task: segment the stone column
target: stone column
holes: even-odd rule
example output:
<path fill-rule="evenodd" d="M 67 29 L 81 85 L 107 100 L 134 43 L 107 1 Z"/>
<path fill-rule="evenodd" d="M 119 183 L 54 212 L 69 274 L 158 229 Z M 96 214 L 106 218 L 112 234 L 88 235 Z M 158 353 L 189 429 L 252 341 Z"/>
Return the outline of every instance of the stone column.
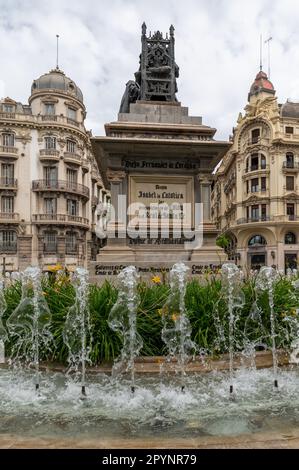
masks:
<path fill-rule="evenodd" d="M 200 184 L 200 202 L 203 203 L 203 222 L 211 222 L 211 209 L 210 205 L 211 197 L 211 189 L 212 179 L 211 175 L 207 175 L 199 174 L 197 177 Z"/>
<path fill-rule="evenodd" d="M 124 208 L 124 214 L 122 214 L 123 221 L 121 218 L 119 203 L 119 195 L 127 195 L 125 190 L 124 181 L 126 176 L 126 172 L 122 170 L 107 169 L 107 178 L 110 183 L 111 202 L 112 210 L 114 210 L 115 217 L 114 220 L 108 222 L 107 233 L 107 245 L 103 248 L 102 248 L 97 256 L 97 261 L 106 262 L 117 264 L 125 262 L 135 262 L 135 252 L 127 245 L 126 230 L 126 213 L 127 207 Z M 107 198 L 106 196 L 105 202 L 107 202 Z"/>

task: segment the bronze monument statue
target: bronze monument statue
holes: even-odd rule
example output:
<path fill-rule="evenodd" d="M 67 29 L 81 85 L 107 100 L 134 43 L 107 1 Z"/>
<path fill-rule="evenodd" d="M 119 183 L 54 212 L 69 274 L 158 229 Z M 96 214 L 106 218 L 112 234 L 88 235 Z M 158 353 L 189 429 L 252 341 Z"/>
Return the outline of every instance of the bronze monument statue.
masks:
<path fill-rule="evenodd" d="M 126 84 L 126 89 L 121 101 L 120 112 L 125 113 L 129 112 L 130 103 L 134 103 L 138 100 L 177 102 L 176 94 L 177 90 L 177 86 L 176 79 L 179 75 L 179 68 L 175 62 L 174 51 L 174 28 L 171 24 L 168 34 L 164 37 L 159 30 L 152 35 L 146 36 L 146 26 L 143 22 L 141 39 L 142 43 L 142 51 L 140 55 L 140 64 L 139 69 L 135 74 L 135 81 L 131 80 Z"/>

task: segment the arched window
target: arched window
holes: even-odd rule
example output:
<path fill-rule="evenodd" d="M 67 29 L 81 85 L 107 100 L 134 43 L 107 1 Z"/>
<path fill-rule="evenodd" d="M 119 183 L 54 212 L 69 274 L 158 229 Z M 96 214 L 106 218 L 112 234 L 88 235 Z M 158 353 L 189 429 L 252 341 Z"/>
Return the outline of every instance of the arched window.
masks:
<path fill-rule="evenodd" d="M 15 141 L 15 137 L 13 133 L 9 133 L 5 132 L 6 133 L 2 133 L 2 145 L 6 147 L 14 147 Z"/>
<path fill-rule="evenodd" d="M 266 167 L 266 159 L 265 155 L 261 154 L 260 161 L 260 167 L 261 169 L 265 169 Z"/>
<path fill-rule="evenodd" d="M 258 142 L 260 138 L 260 129 L 258 128 L 251 130 L 251 143 L 253 144 L 258 143 Z"/>
<path fill-rule="evenodd" d="M 288 232 L 285 234 L 285 238 L 284 243 L 287 244 L 296 244 L 296 235 L 292 232 Z"/>
<path fill-rule="evenodd" d="M 254 235 L 253 238 L 252 236 L 248 242 L 248 246 L 250 247 L 258 245 L 266 245 L 267 243 L 265 238 L 261 235 Z"/>

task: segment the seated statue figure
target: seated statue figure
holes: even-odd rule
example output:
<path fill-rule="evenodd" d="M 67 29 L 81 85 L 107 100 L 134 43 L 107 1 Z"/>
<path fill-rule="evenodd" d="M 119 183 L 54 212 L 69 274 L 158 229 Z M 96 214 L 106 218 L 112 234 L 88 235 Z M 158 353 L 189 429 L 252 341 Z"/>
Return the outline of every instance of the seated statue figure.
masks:
<path fill-rule="evenodd" d="M 132 80 L 129 80 L 126 84 L 126 88 L 122 98 L 120 106 L 119 113 L 129 113 L 129 108 L 131 103 L 135 103 L 138 98 L 139 100 L 140 94 L 140 88 L 139 84 Z"/>

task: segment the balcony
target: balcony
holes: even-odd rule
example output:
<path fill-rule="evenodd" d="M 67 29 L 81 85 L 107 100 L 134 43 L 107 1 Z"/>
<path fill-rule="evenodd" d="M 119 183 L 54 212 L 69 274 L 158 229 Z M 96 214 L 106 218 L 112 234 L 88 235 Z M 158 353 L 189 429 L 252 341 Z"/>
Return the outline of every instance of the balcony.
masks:
<path fill-rule="evenodd" d="M 13 112 L 0 112 L 0 119 L 3 120 L 12 120 L 10 119 L 14 120 L 16 118 L 16 114 Z"/>
<path fill-rule="evenodd" d="M 266 164 L 262 165 L 252 165 L 245 169 L 245 173 L 260 172 L 264 172 L 269 171 L 269 164 Z"/>
<path fill-rule="evenodd" d="M 83 124 L 73 119 L 66 117 L 62 115 L 54 115 L 48 114 L 50 115 L 42 115 L 38 116 L 38 121 L 40 121 L 43 123 L 47 123 L 51 124 L 52 123 L 56 125 L 69 126 L 75 127 L 85 133 L 85 129 Z"/>
<path fill-rule="evenodd" d="M 0 177 L 0 189 L 7 189 L 16 190 L 17 188 L 17 179 L 13 178 L 5 177 Z"/>
<path fill-rule="evenodd" d="M 245 224 L 250 223 L 257 223 L 261 222 L 270 221 L 274 219 L 270 216 L 264 215 L 263 216 L 247 218 L 241 218 L 237 220 L 237 225 Z"/>
<path fill-rule="evenodd" d="M 6 146 L 0 146 L 0 156 L 5 157 L 16 159 L 18 158 L 18 148 L 14 147 Z"/>
<path fill-rule="evenodd" d="M 17 242 L 12 242 L 10 243 L 0 243 L 0 253 L 3 254 L 10 254 L 10 255 L 18 253 L 17 252 Z"/>
<path fill-rule="evenodd" d="M 251 188 L 250 187 L 247 193 L 246 191 L 246 195 L 251 194 L 261 193 L 262 195 L 266 195 L 264 194 L 267 193 L 268 189 L 264 187 L 261 188 L 260 186 L 255 186 Z"/>
<path fill-rule="evenodd" d="M 92 181 L 93 181 L 101 185 L 101 186 L 103 185 L 102 180 L 102 179 L 99 172 L 93 168 L 91 171 L 91 177 Z"/>
<path fill-rule="evenodd" d="M 43 149 L 41 150 L 40 151 L 40 160 L 43 161 L 59 161 L 59 157 L 60 155 L 58 150 L 54 149 Z"/>
<path fill-rule="evenodd" d="M 299 172 L 299 163 L 297 162 L 292 162 L 284 161 L 283 163 L 283 167 L 282 167 L 284 174 L 285 172 L 290 173 L 290 172 L 295 173 Z"/>
<path fill-rule="evenodd" d="M 91 205 L 94 210 L 97 206 L 98 204 L 98 197 L 96 196 L 92 196 L 91 201 Z"/>
<path fill-rule="evenodd" d="M 8 212 L 0 212 L 0 223 L 11 223 L 18 224 L 19 222 L 19 215 L 18 213 Z"/>
<path fill-rule="evenodd" d="M 60 224 L 69 225 L 67 224 L 81 226 L 85 228 L 89 228 L 89 220 L 86 218 L 79 216 L 75 216 L 67 214 L 33 214 L 32 217 L 32 222 L 38 224 Z"/>
<path fill-rule="evenodd" d="M 75 153 L 68 152 L 64 152 L 64 161 L 67 163 L 73 163 L 79 165 L 81 165 L 81 156 L 79 154 Z"/>
<path fill-rule="evenodd" d="M 81 196 L 87 199 L 89 198 L 89 188 L 81 184 L 67 181 L 63 180 L 55 180 L 51 181 L 45 180 L 34 180 L 32 183 L 32 191 L 47 191 L 64 192 L 76 194 Z"/>
<path fill-rule="evenodd" d="M 269 145 L 270 140 L 269 138 L 259 137 L 255 137 L 250 139 L 247 141 L 247 146 L 265 145 Z"/>

